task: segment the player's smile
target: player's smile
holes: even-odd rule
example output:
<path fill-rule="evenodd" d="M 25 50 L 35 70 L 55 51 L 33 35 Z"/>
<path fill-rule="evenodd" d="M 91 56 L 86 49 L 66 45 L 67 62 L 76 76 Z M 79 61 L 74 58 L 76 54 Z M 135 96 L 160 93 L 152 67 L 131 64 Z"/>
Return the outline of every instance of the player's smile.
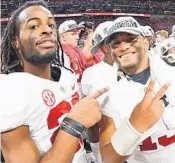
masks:
<path fill-rule="evenodd" d="M 130 57 L 132 57 L 137 53 L 135 52 L 128 52 L 130 53 L 126 53 L 117 57 L 119 60 L 127 60 L 132 58 Z"/>
<path fill-rule="evenodd" d="M 42 39 L 39 41 L 37 41 L 36 45 L 37 47 L 46 49 L 55 48 L 56 44 L 56 40 L 52 38 L 47 37 L 47 38 Z"/>

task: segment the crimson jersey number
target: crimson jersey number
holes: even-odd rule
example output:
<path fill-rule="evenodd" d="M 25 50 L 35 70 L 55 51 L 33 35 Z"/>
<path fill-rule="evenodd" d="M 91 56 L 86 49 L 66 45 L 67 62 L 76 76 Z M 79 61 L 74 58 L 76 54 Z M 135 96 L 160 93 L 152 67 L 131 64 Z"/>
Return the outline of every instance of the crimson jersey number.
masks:
<path fill-rule="evenodd" d="M 49 115 L 47 119 L 48 127 L 49 130 L 55 128 L 55 127 L 59 126 L 59 124 L 58 120 L 60 117 L 66 113 L 67 113 L 71 110 L 71 106 L 68 102 L 64 101 L 62 101 L 62 102 L 58 104 L 55 108 L 51 109 Z M 58 130 L 56 130 L 53 134 L 51 138 L 51 143 L 53 144 L 55 140 Z"/>
<path fill-rule="evenodd" d="M 157 144 L 152 142 L 151 137 L 149 137 L 143 141 L 142 144 L 141 146 L 140 144 L 140 151 L 145 151 L 156 150 L 157 148 Z M 167 136 L 163 136 L 159 138 L 158 139 L 158 143 L 163 146 L 165 147 L 175 142 L 175 135 L 172 136 L 168 138 Z"/>
<path fill-rule="evenodd" d="M 60 103 L 55 107 L 51 109 L 47 119 L 48 128 L 49 130 L 54 128 L 58 126 L 59 126 L 59 124 L 58 119 L 65 114 L 70 112 L 71 108 L 70 102 L 69 104 L 67 101 L 63 101 Z M 75 93 L 72 97 L 71 103 L 74 105 L 79 99 L 79 97 L 78 93 Z M 52 144 L 53 144 L 57 135 L 58 131 L 58 128 L 53 134 L 51 137 L 51 139 L 50 139 Z M 77 150 L 78 151 L 80 149 L 81 145 L 79 143 Z M 80 143 L 82 144 L 82 139 L 80 139 Z"/>

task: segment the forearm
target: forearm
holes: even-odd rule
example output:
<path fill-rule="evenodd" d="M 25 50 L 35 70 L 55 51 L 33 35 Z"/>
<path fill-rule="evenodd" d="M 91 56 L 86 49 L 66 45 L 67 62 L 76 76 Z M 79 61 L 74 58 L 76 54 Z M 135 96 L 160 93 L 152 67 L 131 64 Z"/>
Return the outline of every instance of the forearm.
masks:
<path fill-rule="evenodd" d="M 120 156 L 114 149 L 111 143 L 109 143 L 103 146 L 100 146 L 100 149 L 102 160 L 103 163 L 124 163 L 125 161 L 128 157 L 129 156 Z"/>
<path fill-rule="evenodd" d="M 112 135 L 116 132 L 116 129 L 113 120 L 109 117 L 103 115 L 103 116 L 100 123 L 100 140 L 99 144 L 100 150 L 102 161 L 104 163 L 122 163 L 128 158 L 125 156 L 121 156 L 116 152 L 111 143 L 111 139 Z"/>
<path fill-rule="evenodd" d="M 51 149 L 45 154 L 41 157 L 40 162 L 41 163 L 54 163 L 52 162 L 65 163 L 72 162 L 74 155 L 76 152 L 78 146 L 79 140 L 79 139 L 67 133 L 62 130 L 60 130 L 57 135 L 56 139 Z"/>
<path fill-rule="evenodd" d="M 95 124 L 94 126 L 89 128 L 88 131 L 88 135 L 90 142 L 95 143 L 99 142 L 99 127 L 100 129 L 99 124 Z"/>
<path fill-rule="evenodd" d="M 86 40 L 83 48 L 82 47 L 82 51 L 84 54 L 88 59 L 89 60 L 93 58 L 93 55 L 91 54 L 92 40 L 92 34 L 89 34 Z"/>
<path fill-rule="evenodd" d="M 83 49 L 84 53 L 86 53 L 90 52 L 90 50 L 92 46 L 92 37 L 93 33 L 89 33 L 91 34 L 88 34 L 88 36 L 86 40 L 85 39 L 85 43 Z"/>
<path fill-rule="evenodd" d="M 82 51 L 84 55 L 87 59 L 88 60 L 89 60 L 93 59 L 94 55 L 92 53 L 91 55 L 90 49 L 88 49 L 84 47 L 82 50 Z"/>

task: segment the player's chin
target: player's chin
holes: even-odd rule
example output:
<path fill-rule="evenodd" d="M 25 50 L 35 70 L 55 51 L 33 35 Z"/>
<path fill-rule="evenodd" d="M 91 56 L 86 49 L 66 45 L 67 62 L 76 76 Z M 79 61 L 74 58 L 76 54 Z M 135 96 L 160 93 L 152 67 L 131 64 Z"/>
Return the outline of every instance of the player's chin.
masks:
<path fill-rule="evenodd" d="M 137 64 L 136 63 L 132 63 L 126 64 L 127 63 L 123 64 L 125 63 L 120 63 L 120 67 L 123 69 L 128 70 L 136 68 Z"/>
<path fill-rule="evenodd" d="M 121 68 L 126 69 L 132 69 L 136 67 L 137 63 L 137 61 L 135 60 L 130 59 L 132 60 L 122 61 L 118 61 Z"/>
<path fill-rule="evenodd" d="M 40 50 L 42 49 L 38 50 L 41 56 L 42 55 L 55 55 L 56 53 L 56 48 L 51 48 L 47 49 L 44 49 Z"/>
<path fill-rule="evenodd" d="M 48 47 L 42 48 L 44 47 L 40 48 L 40 47 L 37 48 L 39 52 L 40 50 L 41 54 L 43 52 L 51 52 L 56 51 L 57 47 L 56 49 L 56 46 L 52 47 Z"/>

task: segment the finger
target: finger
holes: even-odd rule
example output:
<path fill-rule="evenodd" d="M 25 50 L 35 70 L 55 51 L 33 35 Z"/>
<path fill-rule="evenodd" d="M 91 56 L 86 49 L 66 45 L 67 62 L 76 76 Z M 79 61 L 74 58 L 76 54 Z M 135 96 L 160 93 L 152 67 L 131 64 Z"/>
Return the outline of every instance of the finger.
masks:
<path fill-rule="evenodd" d="M 164 106 L 164 104 L 163 100 L 159 100 L 158 104 L 161 106 Z"/>
<path fill-rule="evenodd" d="M 150 81 L 146 90 L 144 98 L 145 99 L 149 98 L 147 97 L 152 97 L 153 88 L 154 88 L 155 81 L 151 80 Z"/>
<path fill-rule="evenodd" d="M 100 96 L 107 92 L 109 89 L 107 86 L 106 88 L 104 88 L 95 92 L 95 93 L 90 96 L 91 98 L 96 99 Z"/>
<path fill-rule="evenodd" d="M 163 97 L 166 91 L 170 85 L 170 82 L 166 82 L 156 94 L 154 98 L 153 97 L 153 102 L 158 101 Z"/>

